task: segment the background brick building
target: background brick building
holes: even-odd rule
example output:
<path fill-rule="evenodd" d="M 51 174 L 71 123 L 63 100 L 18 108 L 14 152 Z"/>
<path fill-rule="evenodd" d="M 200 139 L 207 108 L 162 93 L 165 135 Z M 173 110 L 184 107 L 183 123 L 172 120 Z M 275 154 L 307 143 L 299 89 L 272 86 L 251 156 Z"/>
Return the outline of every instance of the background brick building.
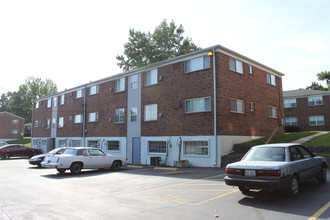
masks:
<path fill-rule="evenodd" d="M 4 141 L 17 140 L 23 138 L 24 134 L 24 119 L 18 116 L 8 112 L 0 112 L 0 141 Z"/>
<path fill-rule="evenodd" d="M 311 90 L 303 89 L 298 89 L 300 90 L 283 91 L 284 103 L 284 111 L 285 117 L 284 121 L 286 126 L 297 126 L 301 131 L 320 130 L 330 131 L 330 91 Z"/>
<path fill-rule="evenodd" d="M 259 137 L 270 135 L 276 128 L 280 127 L 279 132 L 284 131 L 281 123 L 283 116 L 282 79 L 283 74 L 266 66 L 217 44 L 216 46 L 194 52 L 102 79 L 61 92 L 55 95 L 35 101 L 33 112 L 32 146 L 41 148 L 45 151 L 54 147 L 65 146 L 96 146 L 109 153 L 127 156 L 131 163 L 138 164 L 150 164 L 153 158 L 160 157 L 163 164 L 172 165 L 179 160 L 188 160 L 191 165 L 209 167 L 221 165 L 220 156 L 231 151 L 234 143 L 246 141 Z"/>

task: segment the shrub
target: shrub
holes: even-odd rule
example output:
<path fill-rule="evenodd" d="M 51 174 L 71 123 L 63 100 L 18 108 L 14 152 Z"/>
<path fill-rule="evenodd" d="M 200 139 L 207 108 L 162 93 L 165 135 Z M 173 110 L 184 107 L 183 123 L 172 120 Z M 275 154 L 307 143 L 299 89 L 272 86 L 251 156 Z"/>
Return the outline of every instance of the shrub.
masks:
<path fill-rule="evenodd" d="M 284 130 L 285 128 L 285 132 L 299 132 L 300 130 L 301 129 L 297 126 L 285 126 Z"/>

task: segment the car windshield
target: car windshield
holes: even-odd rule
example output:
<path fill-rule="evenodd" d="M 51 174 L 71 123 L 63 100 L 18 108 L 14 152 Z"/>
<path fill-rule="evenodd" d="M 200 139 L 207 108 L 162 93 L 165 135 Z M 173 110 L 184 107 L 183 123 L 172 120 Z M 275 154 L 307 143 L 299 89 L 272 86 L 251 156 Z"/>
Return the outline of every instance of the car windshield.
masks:
<path fill-rule="evenodd" d="M 58 154 L 62 154 L 64 150 L 65 149 L 61 149 L 55 148 L 57 149 L 54 149 L 48 152 L 48 154 L 53 154 L 51 155 Z"/>
<path fill-rule="evenodd" d="M 285 148 L 283 147 L 254 147 L 244 156 L 243 160 L 248 161 L 285 161 Z"/>

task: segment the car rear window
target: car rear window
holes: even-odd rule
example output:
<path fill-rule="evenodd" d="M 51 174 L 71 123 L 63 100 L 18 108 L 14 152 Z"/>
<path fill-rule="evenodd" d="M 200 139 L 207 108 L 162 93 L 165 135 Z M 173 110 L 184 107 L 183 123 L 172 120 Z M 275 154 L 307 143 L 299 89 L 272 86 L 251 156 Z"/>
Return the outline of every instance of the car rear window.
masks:
<path fill-rule="evenodd" d="M 65 155 L 76 155 L 77 153 L 77 149 L 67 149 L 62 153 Z"/>
<path fill-rule="evenodd" d="M 251 161 L 285 161 L 285 148 L 283 147 L 257 147 L 251 149 L 244 158 L 244 160 Z"/>

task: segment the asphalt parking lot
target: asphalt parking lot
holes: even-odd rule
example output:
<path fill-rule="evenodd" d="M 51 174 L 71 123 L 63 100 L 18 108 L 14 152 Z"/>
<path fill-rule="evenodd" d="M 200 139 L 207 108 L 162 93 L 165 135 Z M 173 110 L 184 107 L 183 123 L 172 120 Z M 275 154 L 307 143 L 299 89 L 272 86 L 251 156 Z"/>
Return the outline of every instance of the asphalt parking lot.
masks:
<path fill-rule="evenodd" d="M 242 219 L 330 219 L 330 174 L 328 170 L 328 182 L 320 186 L 316 181 L 304 184 L 297 198 L 289 198 L 280 193 L 259 193 L 254 197 L 243 196 L 237 189 L 224 185 L 224 168 L 188 168 L 177 170 L 155 170 L 151 168 L 125 168 L 119 171 L 103 170 L 87 170 L 78 175 L 73 175 L 69 173 L 60 174 L 54 169 L 39 168 L 29 165 L 27 159 L 12 159 L 8 160 L 0 160 L 0 220 L 37 219 L 143 219 Z"/>

